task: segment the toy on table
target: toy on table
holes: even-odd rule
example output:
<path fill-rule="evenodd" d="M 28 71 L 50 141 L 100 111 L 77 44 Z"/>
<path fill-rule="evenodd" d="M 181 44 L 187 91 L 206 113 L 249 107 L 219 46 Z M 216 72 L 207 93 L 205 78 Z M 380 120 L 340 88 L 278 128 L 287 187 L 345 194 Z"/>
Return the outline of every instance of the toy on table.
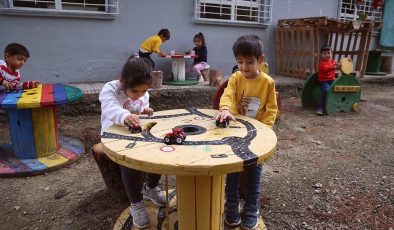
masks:
<path fill-rule="evenodd" d="M 172 132 L 166 133 L 165 137 L 164 138 L 164 143 L 169 144 L 175 143 L 178 144 L 182 144 L 185 139 L 186 139 L 186 135 L 185 132 L 182 131 L 182 129 L 176 127 L 172 129 Z"/>
<path fill-rule="evenodd" d="M 224 128 L 228 127 L 229 123 L 229 119 L 227 118 L 225 119 L 221 122 L 219 121 L 221 120 L 216 120 L 216 126 L 219 127 Z"/>
<path fill-rule="evenodd" d="M 138 133 L 142 132 L 142 130 L 141 126 L 137 126 L 129 125 L 129 128 L 128 128 L 131 133 Z"/>

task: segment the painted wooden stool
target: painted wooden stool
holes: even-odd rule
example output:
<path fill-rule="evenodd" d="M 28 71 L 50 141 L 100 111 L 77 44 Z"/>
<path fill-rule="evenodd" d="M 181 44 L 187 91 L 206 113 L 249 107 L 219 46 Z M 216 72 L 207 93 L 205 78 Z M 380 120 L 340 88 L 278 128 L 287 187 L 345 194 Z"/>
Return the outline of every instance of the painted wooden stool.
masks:
<path fill-rule="evenodd" d="M 72 138 L 60 136 L 58 134 L 56 106 L 77 100 L 82 97 L 82 91 L 76 87 L 60 84 L 42 84 L 37 88 L 6 93 L 0 91 L 0 108 L 5 110 L 8 118 L 11 143 L 0 144 L 0 176 L 27 175 L 33 175 L 38 174 L 64 166 L 78 159 L 84 151 L 84 145 L 78 140 Z"/>
<path fill-rule="evenodd" d="M 277 138 L 273 130 L 257 120 L 243 116 L 237 116 L 237 122 L 230 122 L 230 126 L 226 128 L 220 128 L 216 126 L 216 122 L 211 118 L 219 111 L 215 110 L 191 108 L 156 112 L 152 117 L 140 117 L 144 127 L 148 127 L 142 133 L 133 134 L 125 127 L 114 125 L 104 132 L 101 139 L 104 151 L 110 159 L 121 165 L 142 171 L 161 174 L 176 175 L 176 193 L 178 226 L 180 230 L 213 229 L 218 230 L 224 228 L 223 218 L 224 206 L 224 196 L 225 174 L 242 171 L 245 167 L 262 163 L 274 154 Z M 185 141 L 179 145 L 166 145 L 163 140 L 166 134 L 174 127 L 182 129 L 187 135 Z M 170 223 L 170 230 L 174 227 Z"/>

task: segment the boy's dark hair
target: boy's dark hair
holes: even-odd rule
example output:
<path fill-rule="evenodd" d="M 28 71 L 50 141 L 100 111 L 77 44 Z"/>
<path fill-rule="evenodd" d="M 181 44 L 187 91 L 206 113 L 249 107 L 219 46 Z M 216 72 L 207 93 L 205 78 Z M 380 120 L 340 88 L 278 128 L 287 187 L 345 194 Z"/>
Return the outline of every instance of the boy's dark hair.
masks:
<path fill-rule="evenodd" d="M 331 51 L 331 49 L 332 51 L 331 46 L 327 45 L 323 45 L 320 50 L 321 54 L 323 51 Z"/>
<path fill-rule="evenodd" d="M 15 55 L 22 55 L 26 57 L 27 58 L 31 57 L 30 56 L 29 52 L 26 47 L 20 44 L 16 43 L 10 43 L 5 47 L 4 54 L 8 54 L 12 56 Z"/>
<path fill-rule="evenodd" d="M 170 38 L 170 31 L 167 29 L 161 29 L 158 33 L 159 37 L 161 35 L 167 39 L 168 41 Z"/>
<path fill-rule="evenodd" d="M 121 78 L 123 82 L 123 89 L 130 89 L 142 84 L 145 84 L 150 85 L 152 81 L 152 67 L 148 60 L 145 58 L 141 58 L 133 56 L 126 61 L 126 62 L 123 67 L 121 74 Z"/>
<path fill-rule="evenodd" d="M 248 57 L 252 56 L 257 58 L 258 60 L 263 54 L 263 44 L 259 37 L 255 35 L 245 35 L 240 37 L 239 37 L 235 42 L 233 46 L 233 52 L 235 57 L 241 56 Z"/>
<path fill-rule="evenodd" d="M 193 41 L 196 39 L 200 39 L 202 41 L 202 45 L 206 46 L 204 45 L 206 45 L 204 35 L 200 32 L 194 36 Z"/>

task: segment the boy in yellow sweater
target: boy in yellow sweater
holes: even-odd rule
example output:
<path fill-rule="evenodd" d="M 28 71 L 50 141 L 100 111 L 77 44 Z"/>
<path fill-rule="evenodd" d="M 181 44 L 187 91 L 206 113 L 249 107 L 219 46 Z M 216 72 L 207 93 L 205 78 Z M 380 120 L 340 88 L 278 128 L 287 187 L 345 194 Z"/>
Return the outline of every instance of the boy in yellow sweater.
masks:
<path fill-rule="evenodd" d="M 159 55 L 163 55 L 163 56 L 167 55 L 166 53 L 162 52 L 161 52 L 160 48 L 162 43 L 163 43 L 170 39 L 170 31 L 167 29 L 162 29 L 157 33 L 159 34 L 150 37 L 143 42 L 140 47 L 139 51 L 139 55 L 140 57 L 149 59 L 152 65 L 152 69 L 155 67 L 155 63 L 153 61 L 150 56 L 152 53 L 156 53 Z"/>
<path fill-rule="evenodd" d="M 260 39 L 254 35 L 246 35 L 237 39 L 233 46 L 233 51 L 239 71 L 237 71 L 229 78 L 228 85 L 223 94 L 220 100 L 219 108 L 220 112 L 214 118 L 221 121 L 227 118 L 231 120 L 236 120 L 233 115 L 238 114 L 244 115 L 255 118 L 268 126 L 272 128 L 278 111 L 275 88 L 275 83 L 273 79 L 258 68 L 264 59 L 263 52 L 263 45 Z M 242 229 L 256 229 L 258 225 L 259 209 L 260 180 L 262 173 L 262 165 L 248 166 L 245 171 L 247 188 L 244 207 L 242 213 L 239 212 L 239 183 L 240 173 L 232 173 L 227 175 L 225 191 L 226 195 L 226 199 L 225 208 L 226 210 L 225 223 L 232 228 L 241 224 Z"/>

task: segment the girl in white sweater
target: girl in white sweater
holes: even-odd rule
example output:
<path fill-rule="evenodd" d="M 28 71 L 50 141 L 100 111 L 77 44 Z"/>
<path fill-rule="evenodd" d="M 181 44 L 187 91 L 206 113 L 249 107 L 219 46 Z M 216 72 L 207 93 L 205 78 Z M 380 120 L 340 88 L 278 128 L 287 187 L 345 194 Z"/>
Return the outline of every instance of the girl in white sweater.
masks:
<path fill-rule="evenodd" d="M 109 127 L 114 124 L 132 126 L 136 127 L 140 126 L 139 114 L 152 114 L 153 110 L 149 106 L 149 95 L 147 90 L 151 82 L 152 68 L 150 64 L 145 58 L 130 57 L 124 65 L 119 80 L 114 80 L 105 84 L 99 96 L 102 111 L 101 118 L 101 135 Z M 119 166 L 122 179 L 124 185 L 131 205 L 131 215 L 133 219 L 133 224 L 138 228 L 148 228 L 150 224 L 148 215 L 145 209 L 143 198 L 148 199 L 158 206 L 166 206 L 166 200 L 165 196 L 158 185 L 161 175 L 155 174 L 147 174 L 147 182 L 141 184 L 141 172 L 137 170 L 131 169 L 123 166 Z M 98 144 L 93 147 L 94 154 L 99 155 L 103 152 L 101 144 Z"/>

